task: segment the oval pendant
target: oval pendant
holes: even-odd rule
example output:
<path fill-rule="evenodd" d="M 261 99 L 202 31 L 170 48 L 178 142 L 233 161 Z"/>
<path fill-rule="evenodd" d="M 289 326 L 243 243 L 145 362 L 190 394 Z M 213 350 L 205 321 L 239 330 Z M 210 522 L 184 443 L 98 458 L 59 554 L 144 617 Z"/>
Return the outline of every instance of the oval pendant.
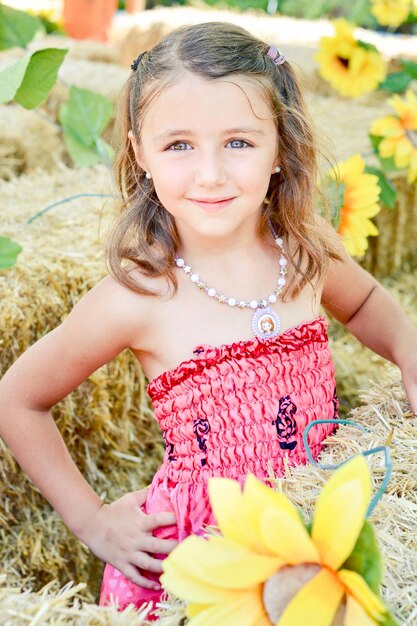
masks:
<path fill-rule="evenodd" d="M 278 335 L 280 327 L 280 320 L 277 314 L 269 307 L 257 308 L 252 317 L 252 330 L 256 336 L 262 339 L 266 339 Z"/>

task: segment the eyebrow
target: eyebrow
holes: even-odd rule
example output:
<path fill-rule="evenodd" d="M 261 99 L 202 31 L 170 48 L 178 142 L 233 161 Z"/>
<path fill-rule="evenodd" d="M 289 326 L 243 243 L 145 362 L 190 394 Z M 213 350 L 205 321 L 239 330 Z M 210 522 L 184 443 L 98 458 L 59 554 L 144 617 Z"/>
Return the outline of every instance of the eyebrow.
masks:
<path fill-rule="evenodd" d="M 175 129 L 171 130 L 165 131 L 154 138 L 154 142 L 156 142 L 174 137 L 187 135 L 189 136 L 193 136 L 196 134 L 192 131 L 187 129 Z M 228 129 L 224 131 L 223 135 L 234 134 L 256 134 L 262 136 L 266 135 L 263 130 L 254 128 L 249 126 L 244 126 L 242 127 L 237 127 Z"/>

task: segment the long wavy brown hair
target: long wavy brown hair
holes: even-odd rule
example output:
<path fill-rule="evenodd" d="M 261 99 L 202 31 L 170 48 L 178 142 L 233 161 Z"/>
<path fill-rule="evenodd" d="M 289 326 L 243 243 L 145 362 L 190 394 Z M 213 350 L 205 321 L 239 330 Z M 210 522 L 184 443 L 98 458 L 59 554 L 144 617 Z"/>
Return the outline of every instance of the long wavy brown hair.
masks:
<path fill-rule="evenodd" d="M 294 250 L 289 260 L 295 268 L 282 295 L 293 298 L 306 283 L 324 276 L 330 259 L 340 259 L 326 228 L 318 221 L 315 209 L 320 192 L 317 185 L 319 148 L 318 140 L 294 71 L 288 61 L 278 66 L 266 55 L 270 46 L 238 26 L 220 22 L 211 22 L 181 27 L 170 33 L 149 51 L 143 53 L 136 59 L 136 66 L 122 90 L 118 105 L 115 130 L 116 157 L 115 164 L 115 179 L 121 195 L 120 215 L 110 232 L 107 243 L 106 259 L 109 272 L 123 284 L 141 294 L 155 295 L 159 293 L 143 286 L 132 276 L 131 267 L 138 266 L 143 276 L 156 277 L 165 276 L 175 293 L 177 286 L 175 271 L 175 255 L 180 243 L 174 219 L 159 201 L 152 184 L 138 164 L 128 134 L 131 128 L 139 144 L 143 119 L 154 98 L 165 88 L 179 80 L 186 71 L 209 80 L 233 76 L 246 78 L 259 84 L 269 103 L 278 132 L 281 173 L 271 178 L 259 225 L 259 233 L 267 242 L 271 223 L 276 232 L 292 241 Z M 322 207 L 327 203 L 321 198 Z"/>

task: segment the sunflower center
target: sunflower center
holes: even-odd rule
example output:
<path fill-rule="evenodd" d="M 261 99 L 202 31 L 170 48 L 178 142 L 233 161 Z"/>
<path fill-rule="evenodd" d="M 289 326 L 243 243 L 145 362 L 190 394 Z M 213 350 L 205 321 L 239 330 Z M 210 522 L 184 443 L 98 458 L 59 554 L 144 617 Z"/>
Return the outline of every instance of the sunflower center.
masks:
<path fill-rule="evenodd" d="M 263 592 L 263 601 L 265 610 L 272 624 L 276 624 L 281 617 L 286 607 L 299 590 L 320 571 L 321 566 L 313 564 L 301 564 L 303 565 L 287 566 L 282 568 L 264 583 Z M 331 626 L 343 626 L 345 610 L 343 602 L 337 612 Z"/>
<path fill-rule="evenodd" d="M 350 59 L 345 58 L 340 56 L 337 56 L 338 61 L 347 69 L 349 66 Z"/>

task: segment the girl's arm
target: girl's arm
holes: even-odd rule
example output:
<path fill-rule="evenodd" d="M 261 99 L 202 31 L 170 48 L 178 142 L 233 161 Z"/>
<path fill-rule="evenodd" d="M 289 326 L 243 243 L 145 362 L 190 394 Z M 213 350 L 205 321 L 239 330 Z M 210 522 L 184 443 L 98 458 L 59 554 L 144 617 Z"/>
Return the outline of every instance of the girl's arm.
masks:
<path fill-rule="evenodd" d="M 143 299 L 108 276 L 81 299 L 63 323 L 32 346 L 12 365 L 0 382 L 0 435 L 10 448 L 17 461 L 53 507 L 59 512 L 68 528 L 98 556 L 116 567 L 137 584 L 148 587 L 156 584 L 139 574 L 137 567 L 158 572 L 162 571 L 161 562 L 151 557 L 148 553 L 168 553 L 176 544 L 151 536 L 154 528 L 175 523 L 175 517 L 170 513 L 162 513 L 147 516 L 139 510 L 146 496 L 143 491 L 130 493 L 110 504 L 104 504 L 84 478 L 71 458 L 49 409 L 63 399 L 91 374 L 137 340 L 145 324 L 140 321 L 145 319 Z"/>
<path fill-rule="evenodd" d="M 0 382 L 0 432 L 18 462 L 51 504 L 61 515 L 65 523 L 76 535 L 87 518 L 102 505 L 102 501 L 84 479 L 70 456 L 50 412 L 50 408 L 59 402 L 81 384 L 89 375 L 113 358 L 129 345 L 132 329 L 129 318 L 124 311 L 129 297 L 112 279 L 107 278 L 83 297 L 61 325 L 46 335 L 24 353 L 6 373 Z"/>
<path fill-rule="evenodd" d="M 393 362 L 401 369 L 404 385 L 413 411 L 417 413 L 417 330 L 395 299 L 367 272 L 356 263 L 345 251 L 335 232 L 334 237 L 343 260 L 331 262 L 324 286 L 322 300 L 323 306 L 355 336 L 365 345 L 381 356 Z"/>

